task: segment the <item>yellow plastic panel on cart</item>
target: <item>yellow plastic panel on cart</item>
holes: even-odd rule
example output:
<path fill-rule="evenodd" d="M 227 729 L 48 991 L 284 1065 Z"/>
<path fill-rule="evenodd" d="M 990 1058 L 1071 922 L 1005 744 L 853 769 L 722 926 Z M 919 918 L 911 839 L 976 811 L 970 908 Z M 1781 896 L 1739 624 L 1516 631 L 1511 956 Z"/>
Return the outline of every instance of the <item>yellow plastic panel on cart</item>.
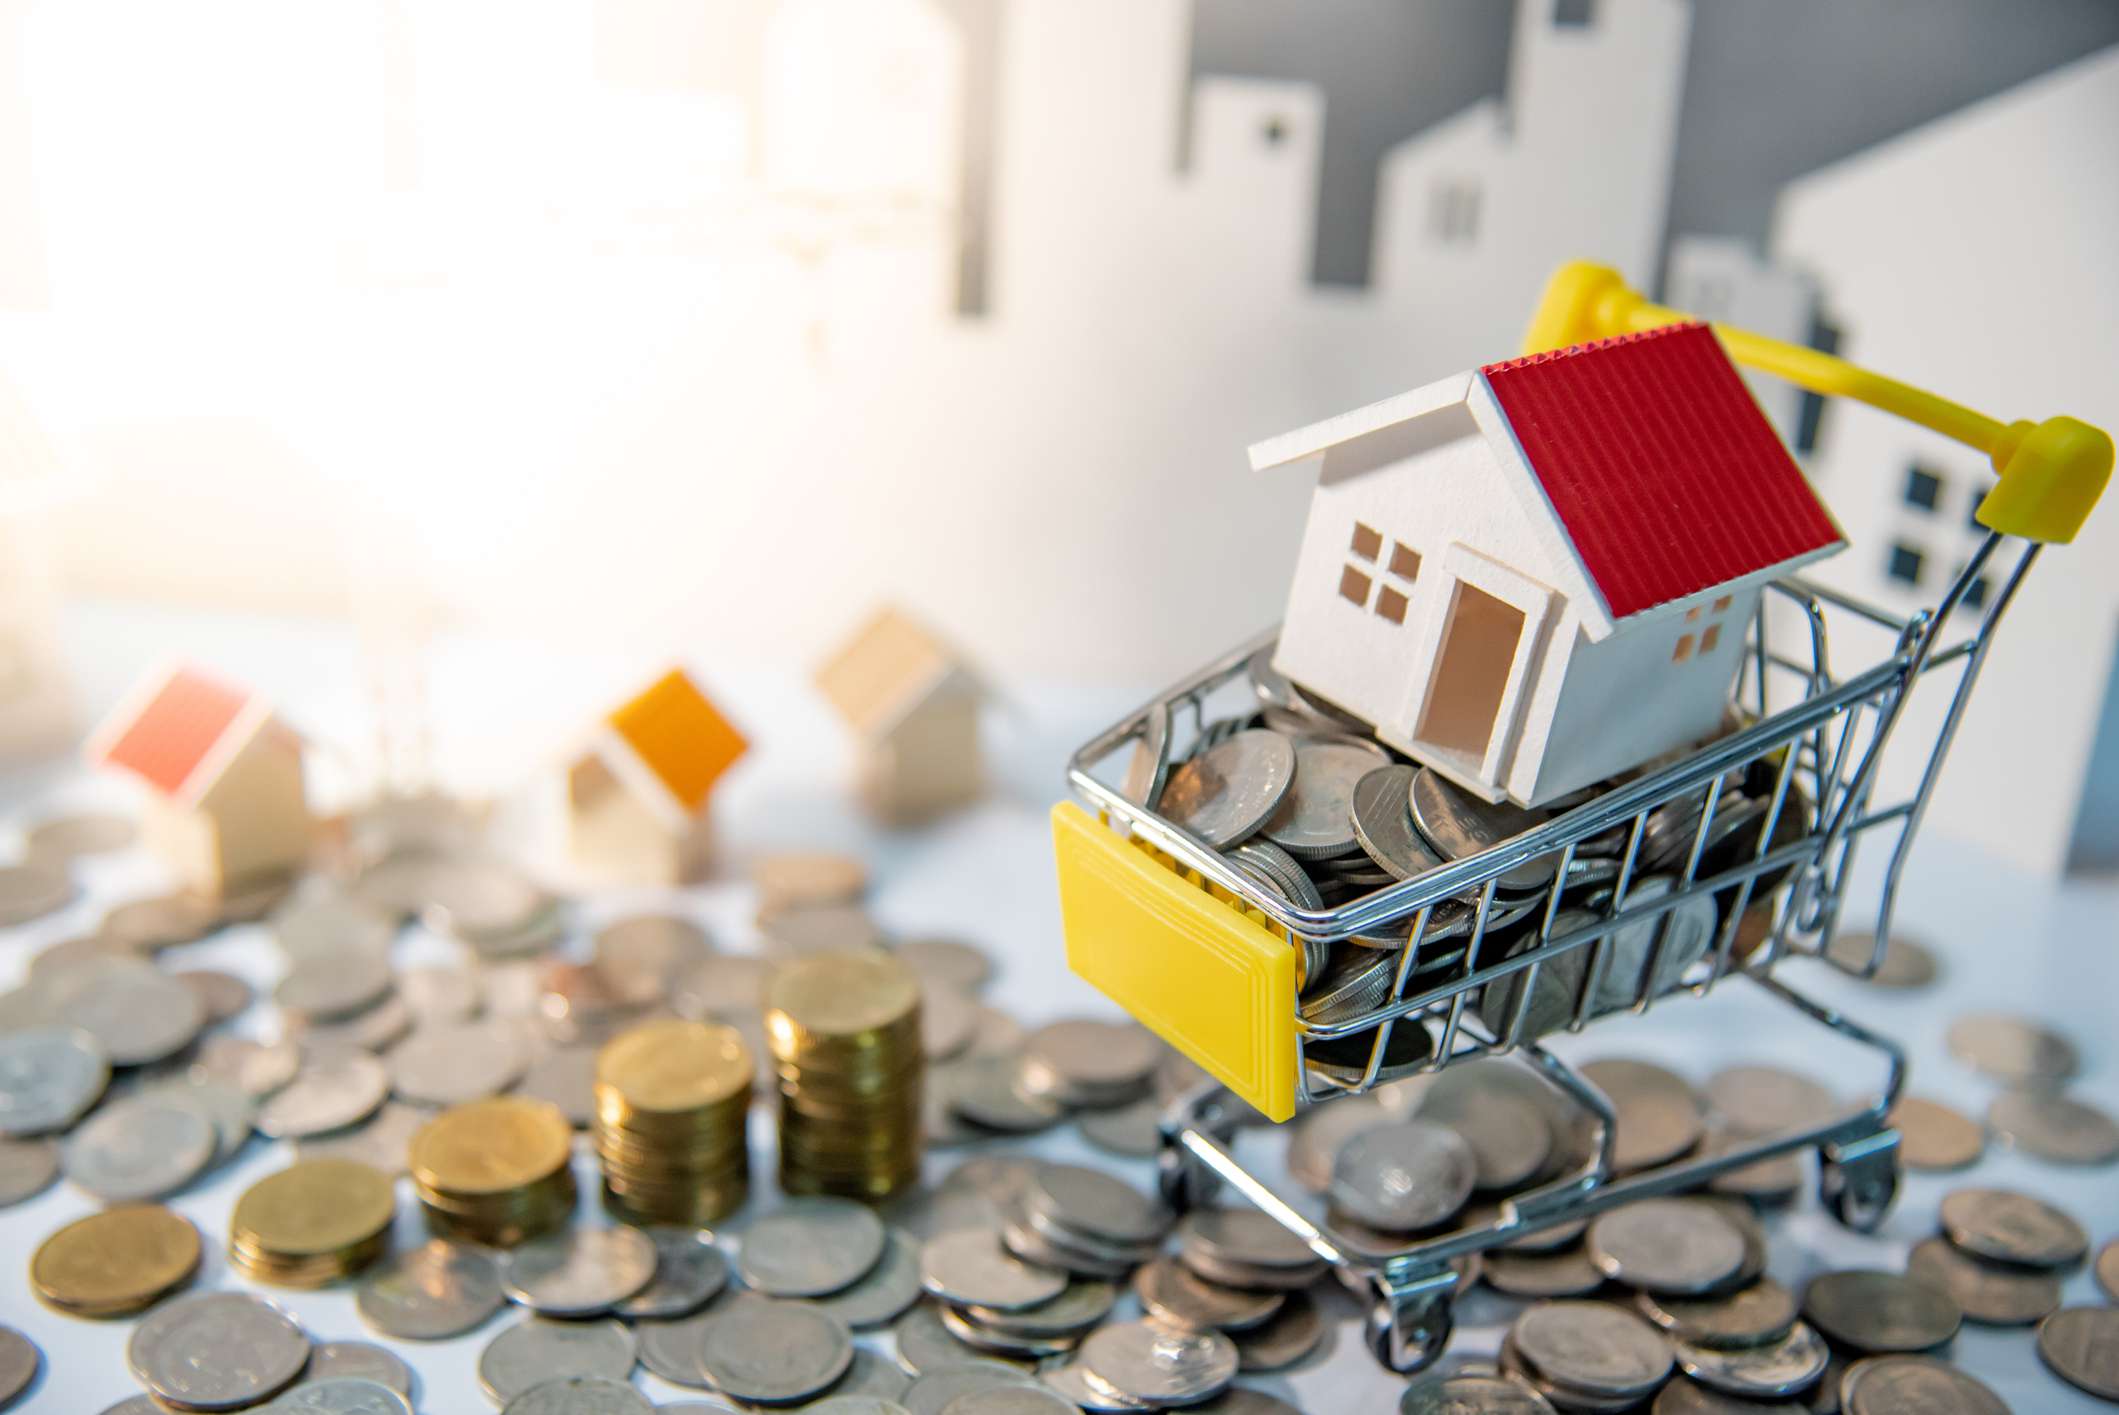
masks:
<path fill-rule="evenodd" d="M 1273 1121 L 1286 1120 L 1296 1109 L 1296 953 L 1287 941 L 1212 893 L 1144 845 L 1123 839 L 1070 801 L 1055 805 L 1052 818 L 1068 962 L 1075 972 Z"/>

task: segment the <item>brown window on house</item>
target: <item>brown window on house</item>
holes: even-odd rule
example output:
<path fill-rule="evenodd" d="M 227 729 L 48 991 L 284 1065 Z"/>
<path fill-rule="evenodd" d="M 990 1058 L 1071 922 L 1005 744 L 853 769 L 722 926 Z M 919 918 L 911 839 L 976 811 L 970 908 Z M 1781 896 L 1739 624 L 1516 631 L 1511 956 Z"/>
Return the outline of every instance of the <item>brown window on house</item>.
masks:
<path fill-rule="evenodd" d="M 1343 567 L 1339 588 L 1340 595 L 1357 606 L 1365 607 L 1371 584 L 1370 578 L 1349 564 Z"/>
<path fill-rule="evenodd" d="M 1732 601 L 1732 596 L 1724 595 L 1716 598 L 1713 602 L 1711 607 L 1713 613 L 1720 614 L 1730 608 Z"/>
<path fill-rule="evenodd" d="M 1672 662 L 1683 662 L 1689 659 L 1692 655 L 1694 644 L 1694 637 L 1691 633 L 1681 634 L 1676 643 L 1672 655 Z"/>
<path fill-rule="evenodd" d="M 1409 600 L 1402 592 L 1389 585 L 1384 585 L 1378 593 L 1374 612 L 1394 623 L 1403 625 Z"/>
<path fill-rule="evenodd" d="M 1685 623 L 1692 623 L 1697 621 L 1701 615 L 1701 610 L 1699 606 L 1693 606 L 1686 611 L 1684 618 Z"/>
<path fill-rule="evenodd" d="M 1388 568 L 1391 574 L 1405 581 L 1411 582 L 1417 579 L 1422 558 L 1416 551 L 1402 543 L 1394 541 Z"/>
<path fill-rule="evenodd" d="M 1364 524 L 1356 523 L 1352 536 L 1351 547 L 1355 555 L 1364 560 L 1372 562 L 1377 560 L 1381 552 L 1382 538 L 1379 532 Z"/>
<path fill-rule="evenodd" d="M 1712 652 L 1718 644 L 1720 624 L 1709 624 L 1700 636 L 1699 651 L 1703 654 Z"/>

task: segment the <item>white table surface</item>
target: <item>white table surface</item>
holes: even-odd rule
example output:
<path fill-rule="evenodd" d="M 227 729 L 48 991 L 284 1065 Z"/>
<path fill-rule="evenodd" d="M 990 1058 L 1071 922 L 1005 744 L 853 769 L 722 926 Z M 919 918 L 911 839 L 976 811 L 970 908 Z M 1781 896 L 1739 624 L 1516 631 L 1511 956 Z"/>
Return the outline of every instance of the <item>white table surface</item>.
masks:
<path fill-rule="evenodd" d="M 716 803 L 728 855 L 721 879 L 686 892 L 599 894 L 583 898 L 575 947 L 599 921 L 646 907 L 671 907 L 698 917 L 730 951 L 752 946 L 743 861 L 759 850 L 800 844 L 855 850 L 873 862 L 875 915 L 899 931 L 953 932 L 984 944 L 1000 965 L 989 999 L 1026 1022 L 1113 1010 L 1063 964 L 1045 813 L 1058 790 L 1065 753 L 1154 685 L 1011 685 L 993 740 L 997 790 L 979 807 L 927 831 L 883 835 L 862 821 L 841 786 L 848 758 L 836 727 L 795 672 L 726 664 L 704 666 L 718 698 L 753 732 L 755 748 Z M 2111 1017 L 2119 988 L 2119 887 L 2108 881 L 2052 884 L 2017 875 L 1944 838 L 1927 838 L 1915 854 L 1900 923 L 1942 955 L 1944 978 L 1922 992 L 1894 993 L 1850 982 L 1807 960 L 1783 974 L 1906 1044 L 1915 1060 L 1910 1088 L 1977 1114 L 1996 1089 L 1945 1054 L 1941 1036 L 1951 1017 L 1974 1008 L 2016 1008 L 2065 1031 L 2085 1057 L 2077 1094 L 2119 1113 Z M 148 662 L 174 652 L 196 658 L 272 692 L 298 724 L 357 758 L 363 706 L 350 636 L 341 629 L 104 606 L 70 611 L 66 638 L 90 709 L 106 704 Z M 568 727 L 648 665 L 584 651 L 555 655 L 534 644 L 461 641 L 438 646 L 432 692 L 437 757 L 449 777 L 494 790 L 549 755 Z M 1793 1287 L 1821 1267 L 1901 1266 L 1911 1244 L 1933 1232 L 1940 1196 L 1969 1183 L 2023 1187 L 2076 1215 L 2099 1244 L 2119 1233 L 2119 1171 L 2062 1169 L 1996 1148 L 1964 1175 L 1909 1175 L 1898 1207 L 1878 1236 L 1846 1233 L 1806 1193 L 1792 1212 L 1772 1220 L 1772 1273 Z M 1560 1049 L 1578 1058 L 1623 1053 L 1655 1058 L 1695 1078 L 1736 1060 L 1768 1060 L 1807 1071 L 1850 1096 L 1876 1082 L 1865 1054 L 1832 1042 L 1743 986 L 1663 1007 L 1644 1019 L 1603 1023 Z M 80 1321 L 46 1310 L 28 1294 L 22 1268 L 37 1242 L 94 1205 L 63 1183 L 0 1215 L 0 1246 L 15 1268 L 0 1281 L 0 1321 L 25 1331 L 44 1351 L 47 1366 L 21 1410 L 92 1415 L 137 1389 L 123 1362 L 132 1321 Z M 1291 1372 L 1246 1380 L 1319 1414 L 1392 1409 L 1402 1382 L 1372 1361 L 1355 1325 L 1359 1310 L 1326 1286 L 1317 1289 L 1341 1321 L 1323 1351 Z M 0 933 L 0 983 L 13 982 L 36 949 L 93 927 L 109 904 L 161 886 L 155 865 L 138 851 L 84 863 L 82 898 L 64 913 Z M 1965 1327 L 1954 1355 L 2021 1413 L 2108 1409 L 2060 1382 L 2039 1364 L 2029 1332 Z M 291 1146 L 257 1137 L 238 1160 L 170 1201 L 206 1235 L 207 1258 L 193 1290 L 252 1287 L 219 1252 L 235 1195 L 291 1159 Z M 64 766 L 0 771 L 0 859 L 14 847 L 13 830 L 61 807 L 125 805 L 124 787 Z M 510 1315 L 467 1337 L 435 1344 L 388 1343 L 420 1373 L 419 1408 L 431 1415 L 472 1415 L 491 1408 L 475 1382 L 476 1355 Z M 177 952 L 172 964 L 227 968 L 268 990 L 280 965 L 261 929 L 247 926 Z M 319 1339 L 373 1339 L 356 1318 L 351 1291 L 270 1292 Z M 1519 1305 L 1482 1289 L 1460 1305 L 1453 1354 L 1491 1356 Z M 1103 1156 L 1067 1126 L 1014 1148 L 1050 1157 L 1080 1157 L 1150 1184 L 1150 1164 Z M 415 929 L 400 946 L 401 963 L 454 959 L 454 945 Z M 1242 1141 L 1244 1156 L 1279 1183 L 1280 1137 L 1258 1132 Z M 403 1189 L 398 1239 L 408 1247 L 423 1238 L 417 1205 Z M 263 1002 L 235 1024 L 244 1033 L 272 1034 L 273 1010 Z M 770 1126 L 753 1130 L 755 1174 L 771 1175 Z M 2086 1271 L 2067 1278 L 2068 1303 L 2101 1301 Z M 641 1370 L 634 1378 L 659 1401 L 685 1394 Z M 928 1178 L 945 1173 L 962 1152 L 930 1154 Z M 772 1202 L 763 1182 L 746 1214 Z"/>

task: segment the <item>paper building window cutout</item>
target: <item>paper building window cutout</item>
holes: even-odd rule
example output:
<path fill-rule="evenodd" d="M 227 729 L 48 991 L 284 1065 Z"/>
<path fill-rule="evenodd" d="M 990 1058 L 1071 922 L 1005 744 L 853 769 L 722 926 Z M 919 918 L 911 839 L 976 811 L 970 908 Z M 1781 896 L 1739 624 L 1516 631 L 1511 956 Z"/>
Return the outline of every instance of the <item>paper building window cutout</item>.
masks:
<path fill-rule="evenodd" d="M 1902 498 L 1907 506 L 1924 511 L 1935 512 L 1942 498 L 1943 481 L 1940 475 L 1917 463 L 1909 466 Z"/>
<path fill-rule="evenodd" d="M 1990 590 L 1990 579 L 1983 574 L 1973 578 L 1967 586 L 1962 601 L 1965 607 L 1972 610 L 1982 609 L 1986 603 Z"/>
<path fill-rule="evenodd" d="M 1716 648 L 1719 638 L 1720 624 L 1709 624 L 1700 636 L 1699 647 L 1699 652 L 1703 655 L 1710 653 Z"/>
<path fill-rule="evenodd" d="M 1586 28 L 1594 22 L 1594 0 L 1553 0 L 1552 23 L 1555 28 Z"/>
<path fill-rule="evenodd" d="M 1376 561 L 1381 553 L 1382 537 L 1378 531 L 1362 523 L 1356 523 L 1352 536 L 1351 547 L 1353 554 L 1361 559 L 1372 563 Z"/>
<path fill-rule="evenodd" d="M 1394 542 L 1388 568 L 1392 575 L 1409 583 L 1417 579 L 1421 561 L 1419 554 L 1401 542 Z"/>
<path fill-rule="evenodd" d="M 1677 663 L 1685 662 L 1692 656 L 1694 645 L 1694 635 L 1688 632 L 1680 636 L 1676 642 L 1672 655 L 1672 662 Z"/>
<path fill-rule="evenodd" d="M 1372 583 L 1369 577 L 1351 565 L 1343 567 L 1339 585 L 1339 595 L 1358 607 L 1366 607 L 1367 597 Z"/>
<path fill-rule="evenodd" d="M 1729 595 L 1721 595 L 1714 600 L 1711 606 L 1711 612 L 1717 615 L 1721 614 L 1729 609 L 1733 601 L 1733 597 Z"/>
<path fill-rule="evenodd" d="M 1409 601 L 1406 594 L 1387 584 L 1378 593 L 1375 608 L 1375 613 L 1395 624 L 1404 624 Z"/>
<path fill-rule="evenodd" d="M 1699 619 L 1702 611 L 1700 606 L 1696 605 L 1688 609 L 1685 614 L 1684 619 L 1685 623 L 1694 623 Z"/>
<path fill-rule="evenodd" d="M 1457 177 L 1439 179 L 1430 192 L 1429 214 L 1429 235 L 1439 244 L 1469 246 L 1476 241 L 1480 221 L 1481 189 L 1476 179 Z"/>
<path fill-rule="evenodd" d="M 1885 569 L 1889 578 L 1905 585 L 1916 586 L 1920 584 L 1926 556 L 1918 549 L 1902 542 L 1893 544 L 1888 550 Z"/>

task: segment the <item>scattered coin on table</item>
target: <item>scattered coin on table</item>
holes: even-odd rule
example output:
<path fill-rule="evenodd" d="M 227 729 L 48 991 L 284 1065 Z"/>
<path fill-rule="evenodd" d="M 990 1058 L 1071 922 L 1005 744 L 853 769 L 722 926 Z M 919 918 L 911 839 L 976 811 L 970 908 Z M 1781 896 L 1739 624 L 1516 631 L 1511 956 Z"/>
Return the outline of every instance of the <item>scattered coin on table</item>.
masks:
<path fill-rule="evenodd" d="M 1990 1188 L 1967 1188 L 1947 1194 L 1939 1207 L 1944 1234 L 1960 1249 L 1984 1258 L 2038 1268 L 2061 1268 L 2077 1262 L 2087 1253 L 2088 1236 L 2073 1218 L 2047 1202 L 2022 1192 Z"/>
<path fill-rule="evenodd" d="M 806 1399 L 825 1390 L 849 1368 L 854 1348 L 850 1331 L 841 1320 L 813 1304 L 740 1293 L 717 1304 L 706 1313 L 699 1332 L 699 1361 L 718 1391 L 735 1399 L 757 1403 L 782 1404 Z"/>
<path fill-rule="evenodd" d="M 1960 1308 L 1944 1289 L 1905 1275 L 1878 1270 L 1848 1270 L 1822 1273 L 1807 1284 L 1802 1299 L 1802 1316 L 1825 1336 L 1853 1350 L 1871 1354 L 1922 1352 L 1941 1345 L 1955 1335 L 1963 1318 Z"/>
<path fill-rule="evenodd" d="M 2051 1272 L 1990 1260 L 1960 1251 L 1945 1238 L 1930 1238 L 1916 1244 L 1908 1258 L 1907 1274 L 1947 1293 L 1958 1305 L 1967 1321 L 1990 1326 L 2022 1326 L 2037 1323 L 2061 1305 L 2061 1281 Z"/>
<path fill-rule="evenodd" d="M 1889 1123 L 1899 1132 L 1901 1157 L 1907 1168 L 1930 1171 L 1948 1171 L 1966 1168 L 1977 1162 L 1985 1152 L 1986 1138 L 1984 1128 L 1949 1105 L 1914 1095 L 1902 1098 L 1889 1113 Z"/>
<path fill-rule="evenodd" d="M 2075 1165 L 2105 1165 L 2119 1159 L 2119 1124 L 2093 1105 L 2067 1096 L 2035 1088 L 2021 1088 L 2003 1092 L 1988 1106 L 1987 1121 L 1994 1133 L 2015 1148 L 2047 1163 Z"/>
<path fill-rule="evenodd" d="M 1887 938 L 1875 972 L 1865 980 L 1875 986 L 1892 989 L 1914 989 L 1928 986 L 1935 981 L 1940 971 L 1935 955 L 1925 946 L 1901 935 L 1893 934 Z M 1826 956 L 1842 967 L 1854 971 L 1866 970 L 1875 958 L 1875 934 L 1863 931 L 1847 931 L 1836 934 L 1826 950 Z"/>
<path fill-rule="evenodd" d="M 747 1286 L 768 1296 L 790 1298 L 821 1296 L 848 1287 L 872 1270 L 882 1258 L 888 1235 L 884 1225 L 872 1210 L 849 1200 L 830 1197 L 796 1197 L 752 1221 L 739 1238 L 737 1268 Z"/>
<path fill-rule="evenodd" d="M 7 1326 L 0 1326 L 0 1411 L 11 1407 L 35 1380 L 43 1364 L 42 1354 L 38 1347 L 19 1331 Z"/>
<path fill-rule="evenodd" d="M 217 1411 L 238 1409 L 261 1402 L 295 1381 L 313 1352 L 308 1335 L 284 1310 L 258 1298 L 230 1291 L 190 1296 L 157 1308 L 134 1328 L 126 1349 L 129 1367 L 149 1392 L 170 1404 L 193 1410 Z"/>
<path fill-rule="evenodd" d="M 2080 1065 L 2078 1052 L 2067 1038 L 2031 1019 L 1998 1012 L 1977 1012 L 1958 1017 L 1947 1028 L 1946 1041 L 1949 1050 L 1966 1064 L 1996 1080 L 2013 1084 L 2060 1084 L 2075 1076 Z"/>
<path fill-rule="evenodd" d="M 494 1402 L 504 1406 L 510 1399 L 545 1382 L 573 1376 L 596 1376 L 624 1382 L 635 1364 L 635 1337 L 629 1328 L 614 1319 L 562 1321 L 534 1315 L 500 1332 L 486 1345 L 477 1362 L 480 1385 Z"/>

